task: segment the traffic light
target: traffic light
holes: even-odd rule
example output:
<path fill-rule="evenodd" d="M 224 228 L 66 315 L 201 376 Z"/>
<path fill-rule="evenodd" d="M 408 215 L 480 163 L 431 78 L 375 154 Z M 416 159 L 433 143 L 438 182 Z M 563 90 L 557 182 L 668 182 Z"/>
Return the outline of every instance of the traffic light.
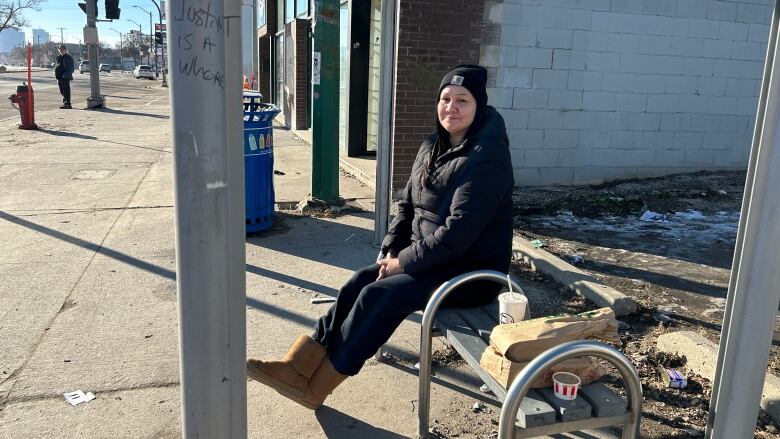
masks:
<path fill-rule="evenodd" d="M 155 43 L 158 45 L 162 45 L 163 43 L 163 32 L 159 31 L 156 31 L 155 34 Z"/>
<path fill-rule="evenodd" d="M 87 6 L 85 2 L 80 2 L 82 3 L 78 3 L 78 5 L 86 15 L 87 11 Z M 98 12 L 97 1 L 95 4 L 96 10 L 95 12 L 95 16 L 98 16 Z"/>
<path fill-rule="evenodd" d="M 106 19 L 119 19 L 121 10 L 119 7 L 119 0 L 105 0 L 106 15 Z"/>

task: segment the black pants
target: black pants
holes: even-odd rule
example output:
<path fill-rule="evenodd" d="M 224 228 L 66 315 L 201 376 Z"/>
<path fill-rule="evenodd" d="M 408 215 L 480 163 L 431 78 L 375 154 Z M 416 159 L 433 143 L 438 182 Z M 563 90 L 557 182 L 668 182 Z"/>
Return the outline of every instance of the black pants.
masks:
<path fill-rule="evenodd" d="M 374 264 L 354 273 L 352 277 L 340 290 L 336 301 L 326 314 L 319 319 L 312 337 L 326 347 L 335 369 L 345 375 L 356 375 L 365 362 L 383 345 L 387 342 L 393 333 L 408 315 L 416 311 L 423 310 L 433 292 L 444 282 L 460 274 L 474 270 L 464 267 L 453 266 L 412 275 L 400 274 L 377 281 L 379 266 Z M 477 281 L 469 284 L 453 292 L 442 306 L 455 307 L 480 306 L 492 302 L 501 288 L 499 284 L 489 281 Z"/>
<path fill-rule="evenodd" d="M 63 104 L 71 104 L 71 99 L 70 80 L 64 79 L 58 79 L 58 83 L 60 92 L 63 97 Z"/>

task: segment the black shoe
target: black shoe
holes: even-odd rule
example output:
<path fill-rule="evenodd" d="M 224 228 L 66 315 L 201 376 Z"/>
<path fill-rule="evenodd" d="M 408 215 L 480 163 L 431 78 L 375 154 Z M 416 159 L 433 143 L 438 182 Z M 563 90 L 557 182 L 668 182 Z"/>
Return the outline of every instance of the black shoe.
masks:
<path fill-rule="evenodd" d="M 70 103 L 65 103 L 58 108 L 62 109 L 72 109 L 72 107 Z"/>

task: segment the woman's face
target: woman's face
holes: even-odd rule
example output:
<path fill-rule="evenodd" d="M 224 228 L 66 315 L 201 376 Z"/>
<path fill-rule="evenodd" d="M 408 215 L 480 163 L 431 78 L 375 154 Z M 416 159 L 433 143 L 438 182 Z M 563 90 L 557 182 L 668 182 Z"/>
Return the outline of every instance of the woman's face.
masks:
<path fill-rule="evenodd" d="M 442 90 L 437 109 L 438 119 L 441 124 L 451 135 L 460 136 L 464 136 L 473 122 L 475 117 L 477 107 L 475 98 L 465 87 L 457 85 L 449 85 Z"/>

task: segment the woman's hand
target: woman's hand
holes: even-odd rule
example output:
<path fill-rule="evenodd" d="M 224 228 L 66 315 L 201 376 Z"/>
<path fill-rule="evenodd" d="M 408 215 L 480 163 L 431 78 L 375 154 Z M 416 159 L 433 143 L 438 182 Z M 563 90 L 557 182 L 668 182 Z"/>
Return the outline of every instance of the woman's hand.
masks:
<path fill-rule="evenodd" d="M 386 257 L 386 258 L 379 261 L 380 269 L 377 281 L 403 272 L 398 259 L 390 256 Z"/>

